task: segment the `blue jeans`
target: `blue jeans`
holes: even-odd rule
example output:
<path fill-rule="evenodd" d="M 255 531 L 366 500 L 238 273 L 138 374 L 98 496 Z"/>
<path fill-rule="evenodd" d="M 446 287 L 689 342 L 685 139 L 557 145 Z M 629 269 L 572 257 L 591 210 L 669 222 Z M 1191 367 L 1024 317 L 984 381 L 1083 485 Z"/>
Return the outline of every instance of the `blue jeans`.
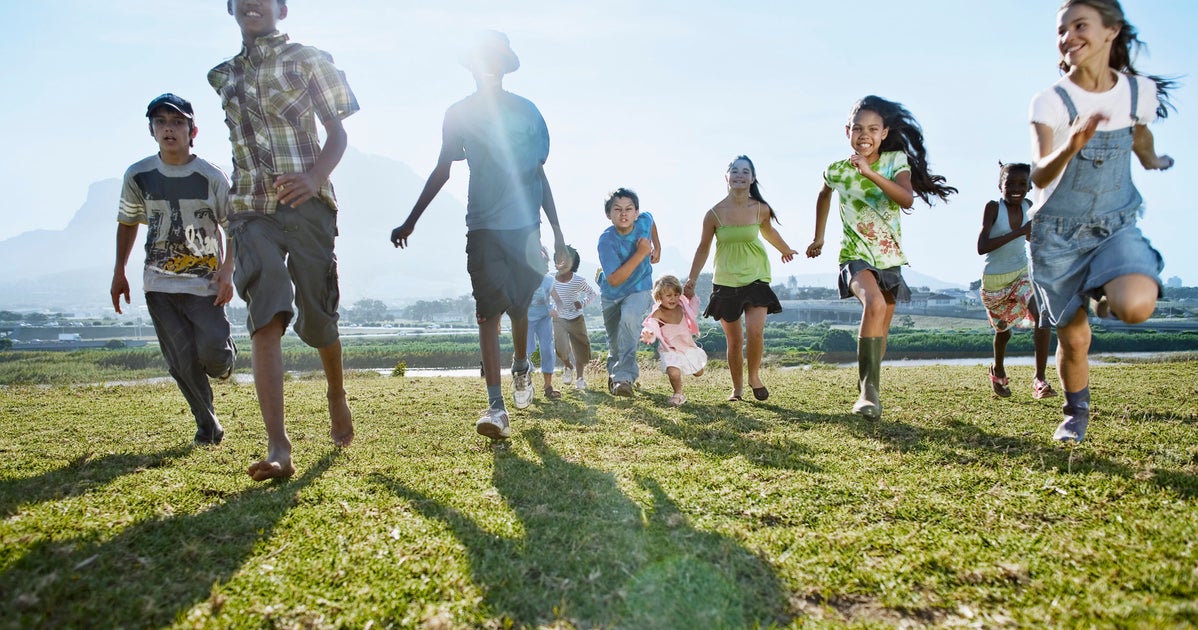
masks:
<path fill-rule="evenodd" d="M 526 351 L 526 356 L 531 357 L 535 346 L 540 345 L 540 367 L 543 374 L 552 374 L 555 369 L 555 358 L 553 334 L 553 320 L 548 316 L 536 319 L 529 318 Z"/>
<path fill-rule="evenodd" d="M 197 424 L 196 440 L 210 442 L 223 432 L 215 414 L 209 377 L 219 377 L 233 368 L 236 353 L 224 307 L 213 305 L 215 296 L 202 296 L 148 291 L 145 295 L 148 312 L 153 322 L 163 356 L 173 377 L 187 402 Z"/>
<path fill-rule="evenodd" d="M 636 351 L 643 322 L 652 304 L 651 291 L 641 291 L 616 299 L 602 298 L 601 305 L 608 343 L 607 371 L 612 379 L 617 382 L 634 382 L 639 376 L 639 367 L 636 362 Z"/>

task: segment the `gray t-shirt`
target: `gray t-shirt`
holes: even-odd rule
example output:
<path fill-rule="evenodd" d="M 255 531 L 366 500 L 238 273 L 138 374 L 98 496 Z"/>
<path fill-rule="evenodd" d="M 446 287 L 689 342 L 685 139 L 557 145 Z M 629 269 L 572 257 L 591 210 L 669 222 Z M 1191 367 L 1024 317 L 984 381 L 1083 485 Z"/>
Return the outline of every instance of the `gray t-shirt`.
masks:
<path fill-rule="evenodd" d="M 547 160 L 549 149 L 549 135 L 544 119 L 533 103 L 519 96 L 503 91 L 491 92 L 478 92 L 454 104 L 447 110 L 443 126 L 443 156 L 456 161 L 466 159 L 470 169 L 466 221 L 468 231 L 484 229 L 509 230 L 539 225 L 543 187 L 538 168 Z"/>
<path fill-rule="evenodd" d="M 183 293 L 204 296 L 217 294 L 211 279 L 221 263 L 222 244 L 220 228 L 227 222 L 229 181 L 218 167 L 196 156 L 184 165 L 166 165 L 156 153 L 130 166 L 124 175 L 117 220 L 124 225 L 146 224 L 148 228 L 145 244 L 144 291 L 150 292 Z"/>

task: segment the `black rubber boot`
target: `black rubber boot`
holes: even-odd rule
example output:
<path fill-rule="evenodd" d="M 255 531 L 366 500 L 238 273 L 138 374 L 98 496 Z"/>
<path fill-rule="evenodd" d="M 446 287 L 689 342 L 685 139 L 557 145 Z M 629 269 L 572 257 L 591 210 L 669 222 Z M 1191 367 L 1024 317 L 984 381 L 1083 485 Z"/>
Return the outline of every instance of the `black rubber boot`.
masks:
<path fill-rule="evenodd" d="M 874 421 L 881 417 L 882 409 L 880 398 L 880 380 L 881 364 L 885 341 L 884 337 L 873 337 L 869 338 L 859 338 L 858 347 L 859 381 L 860 396 L 853 408 L 853 413 Z"/>

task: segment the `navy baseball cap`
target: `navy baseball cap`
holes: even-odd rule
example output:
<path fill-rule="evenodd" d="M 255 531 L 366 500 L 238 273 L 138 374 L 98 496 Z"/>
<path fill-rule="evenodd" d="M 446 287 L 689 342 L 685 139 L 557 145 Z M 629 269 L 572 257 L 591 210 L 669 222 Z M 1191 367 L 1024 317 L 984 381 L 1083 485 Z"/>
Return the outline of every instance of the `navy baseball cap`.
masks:
<path fill-rule="evenodd" d="M 193 108 L 190 102 L 182 98 L 171 93 L 164 93 L 151 101 L 147 107 L 146 116 L 151 117 L 154 111 L 160 107 L 169 107 L 191 120 L 194 116 Z"/>

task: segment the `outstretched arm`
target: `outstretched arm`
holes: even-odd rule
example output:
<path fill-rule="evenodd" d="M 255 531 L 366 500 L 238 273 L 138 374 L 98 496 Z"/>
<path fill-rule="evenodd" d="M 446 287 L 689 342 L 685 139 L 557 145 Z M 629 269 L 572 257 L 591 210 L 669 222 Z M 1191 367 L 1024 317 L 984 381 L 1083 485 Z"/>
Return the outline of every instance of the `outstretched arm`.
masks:
<path fill-rule="evenodd" d="M 805 254 L 810 258 L 818 257 L 822 252 L 828 216 L 830 209 L 831 197 L 834 191 L 825 183 L 818 194 L 816 208 L 816 220 L 814 238 L 812 242 L 808 247 Z"/>
<path fill-rule="evenodd" d="M 554 242 L 555 256 L 563 255 L 567 252 L 564 237 L 560 227 L 559 219 L 551 189 L 542 163 L 538 168 L 538 174 L 541 180 L 543 192 L 541 205 L 554 234 Z"/>
<path fill-rule="evenodd" d="M 621 264 L 616 270 L 611 273 L 606 275 L 607 282 L 613 286 L 619 286 L 629 279 L 638 267 L 651 252 L 652 245 L 649 239 L 642 237 L 637 240 L 636 245 L 636 249 L 628 259 Z"/>
<path fill-rule="evenodd" d="M 782 255 L 782 263 L 788 263 L 799 253 L 790 247 L 776 229 L 771 221 L 770 209 L 767 205 L 759 211 L 760 224 L 760 233 L 764 239 L 778 250 Z"/>
<path fill-rule="evenodd" d="M 116 236 L 116 257 L 110 289 L 110 294 L 114 308 L 117 314 L 122 313 L 119 298 L 123 296 L 126 304 L 130 304 L 130 288 L 126 276 L 125 269 L 135 243 L 139 227 L 137 224 L 129 224 L 119 223 Z"/>
<path fill-rule="evenodd" d="M 1154 137 L 1150 129 L 1146 125 L 1138 124 L 1133 127 L 1133 151 L 1144 168 L 1150 170 L 1167 170 L 1173 166 L 1174 161 L 1169 155 L 1158 155 L 1155 150 L 1154 143 Z"/>
<path fill-rule="evenodd" d="M 684 282 L 683 293 L 688 298 L 694 295 L 694 286 L 698 276 L 709 257 L 711 244 L 715 234 L 716 220 L 713 212 L 709 210 L 705 215 L 702 223 L 700 241 L 695 253 L 688 276 Z"/>
<path fill-rule="evenodd" d="M 658 233 L 656 220 L 654 220 L 651 226 L 651 241 L 653 248 L 650 258 L 651 264 L 656 264 L 660 261 L 661 255 L 661 245 Z"/>
<path fill-rule="evenodd" d="M 449 180 L 452 160 L 446 157 L 444 149 L 437 164 L 428 178 L 424 187 L 409 215 L 402 225 L 392 230 L 390 239 L 393 245 L 400 248 L 406 247 L 408 239 L 414 230 L 416 223 L 432 201 Z"/>

